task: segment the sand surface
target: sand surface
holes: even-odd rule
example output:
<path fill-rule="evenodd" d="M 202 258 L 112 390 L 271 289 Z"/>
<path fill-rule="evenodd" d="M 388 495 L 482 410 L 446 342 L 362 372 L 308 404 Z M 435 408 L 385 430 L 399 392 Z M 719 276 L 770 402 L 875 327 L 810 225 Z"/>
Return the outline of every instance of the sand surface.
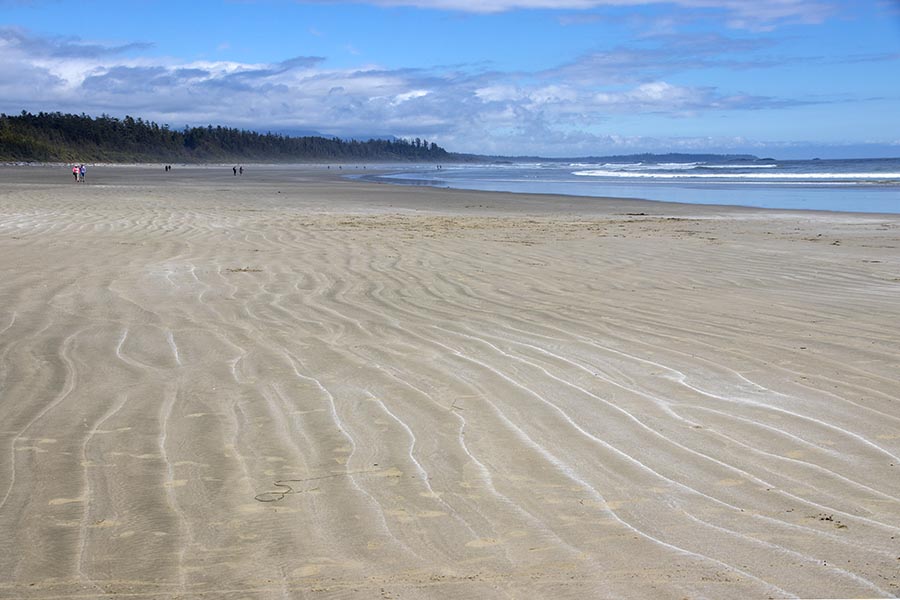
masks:
<path fill-rule="evenodd" d="M 90 168 L 86 184 L 74 184 L 66 167 L 0 167 L 0 597 L 299 598 L 655 598 L 880 597 L 900 594 L 900 217 L 775 211 L 399 187 L 338 179 L 326 169 L 251 168 L 236 178 L 225 168 Z"/>

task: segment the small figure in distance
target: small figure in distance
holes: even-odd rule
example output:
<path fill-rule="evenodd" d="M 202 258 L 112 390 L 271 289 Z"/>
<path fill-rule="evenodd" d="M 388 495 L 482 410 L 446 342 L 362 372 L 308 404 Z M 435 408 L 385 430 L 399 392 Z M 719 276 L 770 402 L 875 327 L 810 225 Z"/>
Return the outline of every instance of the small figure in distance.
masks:
<path fill-rule="evenodd" d="M 239 171 L 240 175 L 244 174 L 243 173 L 243 166 L 240 166 Z"/>
<path fill-rule="evenodd" d="M 79 169 L 77 165 L 72 167 L 72 172 L 76 183 L 79 179 Z"/>
<path fill-rule="evenodd" d="M 237 168 L 235 165 L 233 168 L 233 172 L 234 176 L 237 176 Z"/>
<path fill-rule="evenodd" d="M 81 164 L 79 168 L 79 177 L 81 182 L 83 182 L 85 177 L 86 170 L 84 164 Z"/>

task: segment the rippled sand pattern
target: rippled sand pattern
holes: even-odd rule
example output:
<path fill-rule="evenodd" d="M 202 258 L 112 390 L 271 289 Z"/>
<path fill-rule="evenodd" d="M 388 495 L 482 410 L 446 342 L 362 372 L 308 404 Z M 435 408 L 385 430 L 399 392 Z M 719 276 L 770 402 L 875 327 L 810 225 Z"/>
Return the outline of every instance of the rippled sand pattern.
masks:
<path fill-rule="evenodd" d="M 85 185 L 70 184 L 63 169 L 3 170 L 0 201 L 0 597 L 305 598 L 880 597 L 900 594 L 900 218 L 790 213 L 402 188 L 331 179 L 323 171 L 251 170 L 238 179 L 219 170 L 92 169 Z"/>

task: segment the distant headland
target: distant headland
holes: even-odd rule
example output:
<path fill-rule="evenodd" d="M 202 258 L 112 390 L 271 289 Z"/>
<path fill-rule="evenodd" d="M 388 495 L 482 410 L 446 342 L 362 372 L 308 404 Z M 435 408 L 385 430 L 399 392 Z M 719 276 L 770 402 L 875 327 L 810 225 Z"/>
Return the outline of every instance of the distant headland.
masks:
<path fill-rule="evenodd" d="M 7 162 L 168 162 L 202 163 L 223 161 L 322 162 L 396 161 L 401 162 L 448 162 L 453 156 L 435 143 L 420 139 L 372 139 L 364 141 L 320 136 L 289 136 L 273 133 L 263 133 L 221 126 L 189 127 L 179 130 L 131 116 L 120 119 L 104 115 L 99 117 L 51 112 L 31 113 L 25 111 L 15 116 L 0 114 L 0 161 Z"/>
<path fill-rule="evenodd" d="M 198 163 L 221 162 L 350 162 L 503 163 L 526 162 L 631 162 L 662 163 L 756 161 L 765 160 L 749 154 L 722 154 L 650 153 L 569 158 L 550 158 L 534 156 L 502 156 L 453 153 L 427 140 L 397 138 L 345 139 L 323 135 L 289 135 L 217 126 L 173 128 L 130 116 L 121 119 L 105 115 L 99 117 L 53 112 L 31 113 L 23 110 L 19 115 L 0 114 L 0 162 L 112 162 L 135 163 L 168 162 Z"/>

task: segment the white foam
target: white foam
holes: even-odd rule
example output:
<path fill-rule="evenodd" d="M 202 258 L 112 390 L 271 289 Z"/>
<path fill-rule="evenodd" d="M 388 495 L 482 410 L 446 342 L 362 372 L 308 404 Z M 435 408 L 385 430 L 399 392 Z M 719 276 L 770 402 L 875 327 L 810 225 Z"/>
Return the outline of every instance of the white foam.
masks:
<path fill-rule="evenodd" d="M 630 171 L 619 171 L 603 169 L 593 169 L 572 172 L 574 176 L 591 177 L 629 178 L 676 179 L 690 178 L 695 179 L 762 179 L 776 181 L 782 180 L 795 181 L 799 180 L 820 181 L 852 181 L 875 180 L 900 180 L 900 173 L 781 173 L 777 174 L 763 173 L 665 173 Z"/>
<path fill-rule="evenodd" d="M 745 164 L 731 165 L 727 164 L 719 165 L 702 165 L 703 168 L 718 169 L 762 169 L 777 168 L 779 165 L 772 163 L 765 164 Z"/>

